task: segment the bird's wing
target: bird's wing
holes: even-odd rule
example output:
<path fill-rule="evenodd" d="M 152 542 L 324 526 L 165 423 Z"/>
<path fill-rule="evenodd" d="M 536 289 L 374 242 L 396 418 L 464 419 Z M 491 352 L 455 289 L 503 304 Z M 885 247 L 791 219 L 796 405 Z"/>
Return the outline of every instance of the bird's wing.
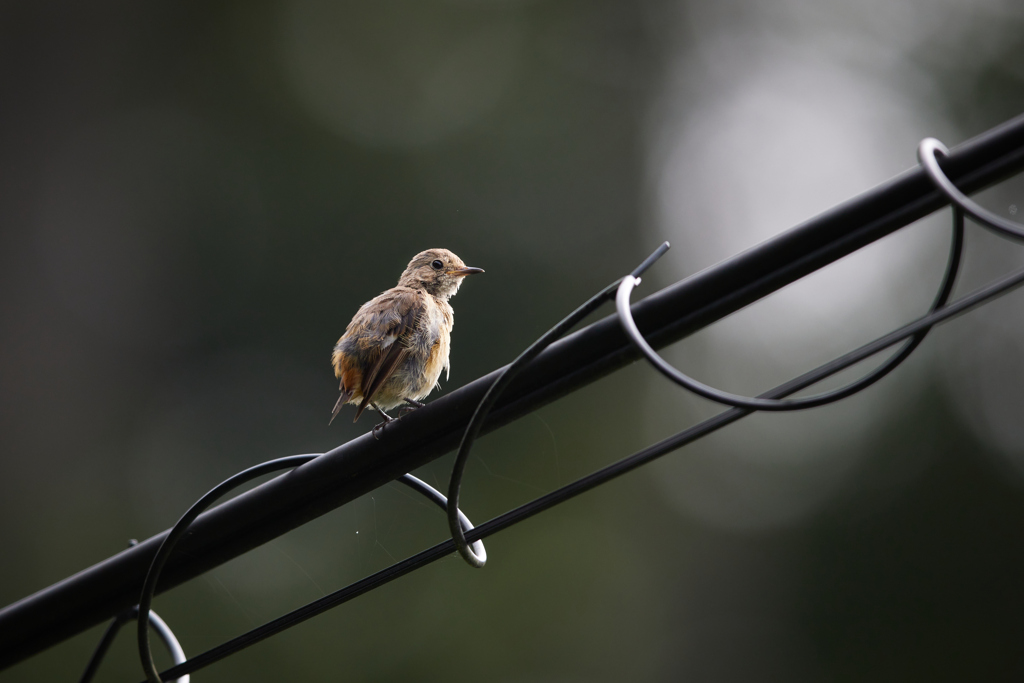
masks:
<path fill-rule="evenodd" d="M 410 354 L 409 341 L 418 324 L 424 305 L 419 292 L 410 289 L 396 288 L 375 299 L 366 311 L 371 327 L 382 335 L 379 342 L 380 355 L 368 371 L 363 374 L 361 392 L 363 397 L 355 417 L 356 421 L 373 399 L 381 387 Z"/>

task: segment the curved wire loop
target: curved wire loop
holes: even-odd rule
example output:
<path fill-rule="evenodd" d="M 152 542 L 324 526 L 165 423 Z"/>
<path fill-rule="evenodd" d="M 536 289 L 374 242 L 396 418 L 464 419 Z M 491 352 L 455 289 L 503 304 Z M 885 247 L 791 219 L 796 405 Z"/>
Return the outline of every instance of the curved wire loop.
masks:
<path fill-rule="evenodd" d="M 670 380 L 691 391 L 710 400 L 733 407 L 752 410 L 777 412 L 799 410 L 820 406 L 843 399 L 864 389 L 881 379 L 903 362 L 920 343 L 930 328 L 926 328 L 906 340 L 902 348 L 865 376 L 843 387 L 812 396 L 798 399 L 783 399 L 748 397 L 730 393 L 706 385 L 681 372 L 666 361 L 649 345 L 640 332 L 632 316 L 630 297 L 633 290 L 640 282 L 639 278 L 628 276 L 621 281 L 616 296 L 616 308 L 619 320 L 626 334 L 655 368 Z M 952 291 L 962 258 L 964 225 L 963 212 L 957 205 L 953 206 L 953 236 L 945 274 L 937 294 L 929 310 L 930 314 L 945 305 Z"/>
<path fill-rule="evenodd" d="M 425 496 L 447 512 L 449 508 L 449 499 L 428 484 L 410 474 L 405 474 L 398 481 L 412 488 Z M 487 557 L 486 550 L 482 540 L 472 542 L 470 551 L 477 557 L 482 564 L 486 563 Z M 475 528 L 467 517 L 457 506 L 452 508 L 456 511 L 460 524 L 460 529 L 465 533 Z"/>
<path fill-rule="evenodd" d="M 1024 226 L 999 216 L 982 207 L 961 192 L 942 170 L 938 162 L 938 155 L 948 156 L 949 150 L 942 142 L 934 138 L 925 138 L 918 145 L 917 158 L 934 184 L 952 203 L 983 226 L 1009 238 L 1024 241 Z"/>
<path fill-rule="evenodd" d="M 510 364 L 503 369 L 482 398 L 468 424 L 460 444 L 449 483 L 448 498 L 453 504 L 448 510 L 449 529 L 460 556 L 473 567 L 482 568 L 486 562 L 486 558 L 477 555 L 469 544 L 455 511 L 459 510 L 459 503 L 462 481 L 468 457 L 485 419 L 495 403 L 511 382 L 528 363 L 606 301 L 612 298 L 621 281 L 616 281 L 602 290 L 567 316 L 526 349 Z M 666 241 L 636 268 L 630 276 L 637 278 L 670 247 Z"/>
<path fill-rule="evenodd" d="M 78 683 L 89 683 L 93 678 L 114 639 L 123 625 L 128 622 L 138 618 L 139 610 L 136 606 L 114 617 L 104 634 Z M 170 655 L 175 665 L 183 664 L 187 659 L 183 650 L 169 626 L 155 612 L 149 611 L 149 626 L 154 629 Z M 175 679 L 172 683 L 189 683 L 191 677 L 187 674 Z"/>
<path fill-rule="evenodd" d="M 307 454 L 284 457 L 258 464 L 234 475 L 212 489 L 189 508 L 167 534 L 154 556 L 144 582 L 138 606 L 134 609 L 136 614 L 149 613 L 149 619 L 175 658 L 175 665 L 185 661 L 185 657 L 169 629 L 150 608 L 160 574 L 175 547 L 198 516 L 220 498 L 231 490 L 263 475 L 286 469 L 291 469 L 317 458 L 321 454 Z M 149 683 L 163 683 L 153 661 L 147 622 L 140 620 L 137 634 L 140 659 Z M 448 501 L 441 493 L 421 480 L 408 473 L 399 478 L 400 482 L 421 493 L 444 510 L 448 509 Z M 104 638 L 97 652 L 101 658 L 121 623 L 115 619 Z M 456 517 L 467 532 L 473 528 L 469 519 L 456 509 Z M 486 551 L 482 541 L 475 541 L 472 549 L 486 562 Z M 177 679 L 180 683 L 188 683 L 188 676 Z M 176 650 L 170 644 L 165 635 L 170 636 Z"/>
<path fill-rule="evenodd" d="M 168 533 L 154 556 L 144 582 L 138 606 L 140 613 L 149 613 L 159 576 L 174 548 L 185 534 L 192 522 L 218 499 L 229 491 L 249 481 L 265 474 L 296 467 L 318 457 L 319 453 L 285 457 L 262 463 L 237 473 L 214 488 L 193 504 Z M 140 659 L 149 683 L 163 683 L 153 661 L 149 637 L 149 631 L 146 621 L 140 620 L 137 633 Z"/>

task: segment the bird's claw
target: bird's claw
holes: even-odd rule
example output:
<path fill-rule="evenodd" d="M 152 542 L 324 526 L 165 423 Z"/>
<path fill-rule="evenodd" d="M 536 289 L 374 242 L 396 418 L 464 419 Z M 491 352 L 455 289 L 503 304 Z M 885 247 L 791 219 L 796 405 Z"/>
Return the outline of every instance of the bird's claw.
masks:
<path fill-rule="evenodd" d="M 370 404 L 374 407 L 384 420 L 373 427 L 372 432 L 375 439 L 379 441 L 379 432 L 383 430 L 387 425 L 396 419 L 390 416 L 375 403 Z"/>
<path fill-rule="evenodd" d="M 400 416 L 403 416 L 407 414 L 425 406 L 425 404 L 421 402 L 408 398 L 403 399 L 408 405 L 401 407 L 400 409 Z"/>
<path fill-rule="evenodd" d="M 373 427 L 372 432 L 375 439 L 379 440 L 379 434 L 387 425 L 408 413 L 425 406 L 425 404 L 409 398 L 403 399 L 408 405 L 401 407 L 398 418 L 394 418 L 385 413 L 376 403 L 372 404 L 379 414 L 383 417 L 383 421 Z"/>

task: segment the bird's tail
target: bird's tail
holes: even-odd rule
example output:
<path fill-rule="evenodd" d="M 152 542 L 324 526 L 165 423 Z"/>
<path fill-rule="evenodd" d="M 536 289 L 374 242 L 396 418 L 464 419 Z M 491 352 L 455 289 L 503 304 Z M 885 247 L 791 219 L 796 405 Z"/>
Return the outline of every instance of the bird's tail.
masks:
<path fill-rule="evenodd" d="M 333 409 L 331 420 L 329 421 L 329 425 L 333 422 L 342 407 L 352 396 L 354 392 L 351 390 L 345 390 L 343 389 L 336 404 Z"/>

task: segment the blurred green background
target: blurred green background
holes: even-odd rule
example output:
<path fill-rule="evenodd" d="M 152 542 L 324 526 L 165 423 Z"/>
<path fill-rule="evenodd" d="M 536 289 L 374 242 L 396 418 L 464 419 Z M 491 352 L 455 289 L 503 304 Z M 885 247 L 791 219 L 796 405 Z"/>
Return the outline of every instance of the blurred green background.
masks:
<path fill-rule="evenodd" d="M 669 238 L 674 250 L 647 277 L 638 297 L 713 264 L 911 167 L 918 139 L 934 134 L 952 146 L 1024 110 L 1024 12 L 1015 0 L 854 0 L 574 2 L 481 1 L 348 3 L 280 2 L 79 3 L 5 2 L 0 11 L 0 605 L 16 601 L 171 525 L 190 503 L 229 474 L 269 458 L 329 449 L 371 428 L 373 420 L 326 422 L 337 394 L 329 352 L 358 305 L 393 284 L 411 255 L 428 247 L 447 247 L 488 274 L 468 282 L 456 299 L 450 390 L 507 362 L 564 314 Z M 1024 524 L 1024 318 L 1018 293 L 936 331 L 907 365 L 860 396 L 800 415 L 759 415 L 489 540 L 490 564 L 476 572 L 453 556 L 202 671 L 194 681 L 737 681 L 1020 680 L 1022 675 Z M 922 221 L 675 346 L 667 355 L 683 368 L 733 391 L 757 392 L 877 335 L 923 310 L 940 278 L 949 232 L 946 214 Z M 443 515 L 394 483 L 157 599 L 154 605 L 192 655 L 445 538 Z M 463 508 L 477 523 L 717 412 L 637 364 L 482 440 L 468 469 Z M 77 680 L 102 632 L 100 626 L 0 673 L 1 683 Z M 974 230 L 961 291 L 1023 262 L 1014 249 Z M 127 630 L 112 649 L 96 681 L 135 681 L 141 676 Z M 991 209 L 1020 218 L 1024 181 L 1014 179 L 981 195 Z M 417 473 L 443 489 L 451 456 Z"/>

